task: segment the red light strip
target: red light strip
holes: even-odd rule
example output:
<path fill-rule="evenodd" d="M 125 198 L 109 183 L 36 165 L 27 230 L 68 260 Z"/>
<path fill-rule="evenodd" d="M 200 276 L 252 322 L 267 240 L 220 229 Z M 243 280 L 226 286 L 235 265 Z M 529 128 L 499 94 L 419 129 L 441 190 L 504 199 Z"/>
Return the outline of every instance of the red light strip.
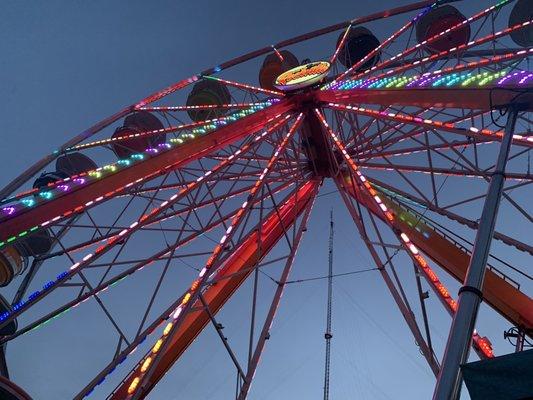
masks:
<path fill-rule="evenodd" d="M 275 53 L 281 62 L 284 62 L 284 57 L 282 55 L 275 46 L 272 45 L 272 47 Z"/>
<path fill-rule="evenodd" d="M 488 8 L 480 12 L 460 23 L 444 31 L 439 33 L 424 41 L 397 54 L 389 59 L 370 68 L 361 73 L 354 76 L 353 79 L 359 79 L 362 77 L 366 76 L 377 69 L 381 69 L 389 65 L 394 61 L 400 58 L 402 58 L 416 51 L 422 46 L 433 43 L 438 40 L 443 36 L 462 28 L 462 27 L 471 23 L 483 17 L 495 9 L 504 5 L 510 1 L 506 1 Z M 459 47 L 435 54 L 437 56 L 460 49 L 464 50 L 466 47 L 459 46 Z"/>
<path fill-rule="evenodd" d="M 280 97 L 285 97 L 284 93 L 257 87 L 250 85 L 232 81 L 227 80 L 211 76 L 205 76 L 204 78 L 218 81 L 227 85 L 236 87 L 245 90 L 251 90 L 251 91 L 263 93 Z"/>
<path fill-rule="evenodd" d="M 440 299 L 452 315 L 456 312 L 457 307 L 457 303 L 450 295 L 448 290 L 442 283 L 413 243 L 404 232 L 400 232 L 400 234 L 396 234 L 404 248 L 423 273 L 429 284 L 434 288 Z M 392 223 L 395 218 L 393 214 L 385 204 L 377 192 L 359 170 L 354 161 L 353 161 L 338 137 L 331 129 L 320 112 L 315 108 L 316 114 L 327 131 L 342 154 L 352 171 L 359 180 L 366 193 L 380 210 L 386 222 L 392 229 L 396 233 L 396 228 Z M 473 339 L 486 357 L 490 358 L 494 356 L 492 350 L 489 346 L 490 342 L 476 334 Z"/>
<path fill-rule="evenodd" d="M 199 110 L 217 109 L 236 108 L 251 108 L 255 106 L 264 105 L 264 102 L 258 102 L 254 103 L 240 103 L 216 104 L 209 104 L 189 106 L 163 106 L 143 107 L 137 109 L 147 111 L 176 111 Z"/>
<path fill-rule="evenodd" d="M 223 117 L 219 118 L 201 121 L 187 124 L 178 125 L 156 130 L 142 132 L 121 136 L 113 137 L 96 141 L 80 144 L 70 148 L 67 148 L 66 151 L 76 150 L 94 147 L 117 142 L 144 137 L 149 137 L 188 129 L 212 123 L 214 123 L 219 120 L 223 119 Z"/>
<path fill-rule="evenodd" d="M 252 203 L 263 184 L 264 180 L 271 170 L 273 165 L 277 162 L 281 153 L 298 128 L 303 118 L 303 113 L 300 113 L 295 122 L 276 149 L 262 173 L 249 193 L 247 200 L 243 203 L 227 229 L 199 274 L 197 279 L 193 281 L 189 290 L 185 295 L 180 305 L 176 308 L 172 314 L 173 321 L 168 323 L 161 338 L 156 342 L 148 356 L 139 361 L 135 370 L 141 364 L 140 372 L 131 380 L 127 391 L 128 395 L 127 399 L 131 398 L 136 392 L 142 379 L 146 380 L 157 364 L 157 356 L 163 354 L 159 351 L 165 348 L 164 344 L 168 343 L 167 339 L 172 336 L 180 325 L 189 310 L 192 303 L 191 299 L 196 299 L 198 293 L 209 276 L 208 272 L 219 259 L 226 242 L 232 238 L 243 219 L 245 214 L 251 207 Z"/>
<path fill-rule="evenodd" d="M 328 103 L 327 106 L 333 109 L 348 111 L 368 116 L 377 117 L 390 120 L 414 125 L 423 126 L 428 128 L 441 130 L 463 135 L 484 138 L 482 139 L 490 138 L 501 141 L 503 135 L 503 131 L 494 131 L 487 129 L 479 129 L 475 127 L 465 128 L 459 127 L 454 123 L 437 121 L 430 119 L 426 119 L 419 117 L 414 117 L 407 114 L 395 113 L 384 111 L 379 111 L 362 107 L 353 106 L 349 106 L 333 103 Z M 525 146 L 529 147 L 533 147 L 533 136 L 527 137 L 519 135 L 513 135 L 513 144 Z"/>
<path fill-rule="evenodd" d="M 199 77 L 200 76 L 196 75 L 189 78 L 180 81 L 158 92 L 157 92 L 142 100 L 135 105 L 135 109 L 139 109 L 168 95 L 189 85 L 194 82 L 198 81 Z"/>
<path fill-rule="evenodd" d="M 329 62 L 332 65 L 336 60 L 340 51 L 344 45 L 350 32 L 352 26 L 350 23 L 345 31 L 343 36 Z"/>

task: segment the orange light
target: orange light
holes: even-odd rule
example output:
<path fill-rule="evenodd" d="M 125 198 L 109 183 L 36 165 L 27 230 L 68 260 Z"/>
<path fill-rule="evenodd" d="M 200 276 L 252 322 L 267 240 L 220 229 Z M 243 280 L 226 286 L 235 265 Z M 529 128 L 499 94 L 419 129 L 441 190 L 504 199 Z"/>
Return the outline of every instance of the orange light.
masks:
<path fill-rule="evenodd" d="M 154 354 L 158 352 L 163 342 L 162 338 L 161 340 L 160 338 L 153 347 L 152 349 L 152 353 L 154 353 Z"/>
<path fill-rule="evenodd" d="M 452 299 L 448 299 L 447 301 L 450 306 L 455 313 L 457 310 L 457 303 L 456 301 Z"/>
<path fill-rule="evenodd" d="M 425 259 L 419 254 L 415 255 L 415 258 L 423 268 L 428 268 L 428 265 Z"/>
<path fill-rule="evenodd" d="M 189 300 L 191 296 L 190 292 L 189 294 L 188 292 L 184 297 L 181 303 L 183 305 L 185 305 Z"/>
<path fill-rule="evenodd" d="M 173 323 L 168 323 L 165 328 L 163 332 L 163 334 L 164 336 L 168 335 L 173 326 Z"/>
<path fill-rule="evenodd" d="M 152 358 L 150 357 L 148 357 L 144 362 L 141 367 L 141 372 L 143 372 L 144 373 L 149 367 L 152 361 Z"/>
<path fill-rule="evenodd" d="M 438 277 L 436 275 L 432 270 L 428 268 L 426 271 L 426 272 L 429 277 L 433 282 L 437 282 L 438 281 Z"/>
<path fill-rule="evenodd" d="M 127 392 L 128 392 L 130 395 L 134 393 L 140 381 L 140 378 L 138 377 L 136 377 L 132 382 L 129 387 Z"/>
<path fill-rule="evenodd" d="M 190 289 L 191 291 L 195 291 L 198 288 L 199 282 L 198 278 L 197 280 L 193 281 L 193 282 Z"/>
<path fill-rule="evenodd" d="M 440 293 L 445 297 L 449 297 L 449 293 L 447 289 L 442 284 L 442 283 L 438 283 L 436 286 Z"/>

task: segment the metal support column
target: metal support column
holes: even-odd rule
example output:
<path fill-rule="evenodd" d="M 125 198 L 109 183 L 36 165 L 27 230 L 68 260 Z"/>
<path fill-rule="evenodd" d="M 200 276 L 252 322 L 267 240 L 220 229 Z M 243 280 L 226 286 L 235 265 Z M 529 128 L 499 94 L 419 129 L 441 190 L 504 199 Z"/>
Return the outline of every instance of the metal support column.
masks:
<path fill-rule="evenodd" d="M 447 343 L 441 369 L 432 400 L 457 400 L 460 396 L 461 380 L 460 365 L 467 361 L 470 344 L 479 306 L 482 300 L 482 288 L 485 272 L 485 268 L 488 257 L 505 178 L 505 169 L 516 122 L 518 111 L 517 107 L 509 107 L 508 112 L 508 117 L 496 165 L 490 181 L 479 225 L 473 250 L 464 284 L 459 291 L 458 308 L 454 317 Z"/>

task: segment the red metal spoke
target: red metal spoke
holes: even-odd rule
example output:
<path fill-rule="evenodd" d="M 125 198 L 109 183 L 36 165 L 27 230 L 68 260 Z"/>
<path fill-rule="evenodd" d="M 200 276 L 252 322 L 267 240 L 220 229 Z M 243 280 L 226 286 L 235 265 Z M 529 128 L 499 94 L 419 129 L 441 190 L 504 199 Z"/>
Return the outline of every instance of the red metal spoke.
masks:
<path fill-rule="evenodd" d="M 138 109 L 140 110 L 154 112 L 160 111 L 165 112 L 177 111 L 200 110 L 223 109 L 245 109 L 264 104 L 263 102 L 254 102 L 250 103 L 240 103 L 218 104 L 189 105 L 167 106 L 160 106 L 142 107 Z"/>
<path fill-rule="evenodd" d="M 503 136 L 503 131 L 494 131 L 487 129 L 480 129 L 473 126 L 467 129 L 458 126 L 454 123 L 450 122 L 445 122 L 417 117 L 413 117 L 407 114 L 393 113 L 383 111 L 379 111 L 362 107 L 353 106 L 334 103 L 327 103 L 327 107 L 338 110 L 344 110 L 368 116 L 416 125 L 429 129 L 435 129 L 471 137 L 478 138 L 482 140 L 489 138 L 500 142 Z M 513 144 L 528 147 L 533 147 L 533 137 L 523 138 L 513 137 Z"/>
<path fill-rule="evenodd" d="M 198 279 L 192 284 L 185 301 L 177 308 L 173 316 L 175 322 L 171 328 L 169 334 L 171 338 L 181 325 L 189 311 L 193 302 L 197 300 L 199 290 L 208 278 L 207 270 L 215 269 L 223 253 L 226 242 L 230 242 L 241 223 L 245 220 L 245 216 L 251 208 L 251 203 L 256 197 L 259 191 L 265 183 L 265 179 L 270 172 L 291 139 L 302 122 L 303 114 L 299 114 L 295 122 L 276 148 L 263 172 L 250 192 L 247 200 L 242 204 L 241 208 L 235 216 L 226 232 L 220 240 L 220 243 L 216 246 L 199 275 Z M 132 399 L 138 399 L 141 392 L 136 389 L 140 382 L 139 388 L 144 391 L 145 383 L 150 379 L 161 359 L 170 341 L 162 339 L 157 349 L 154 353 L 154 358 L 145 371 L 139 372 L 130 385 L 128 389 L 128 394 L 133 395 Z M 161 346 L 161 353 L 157 352 Z M 188 301 L 192 298 L 191 302 Z"/>
<path fill-rule="evenodd" d="M 262 93 L 279 97 L 285 97 L 285 94 L 282 92 L 270 90 L 250 85 L 219 78 L 212 76 L 206 76 L 205 78 L 217 81 L 229 86 L 232 86 L 243 90 L 255 92 Z"/>
<path fill-rule="evenodd" d="M 194 189 L 203 184 L 203 179 L 222 170 L 232 163 L 235 158 L 238 158 L 241 153 L 245 153 L 251 148 L 256 145 L 270 133 L 286 123 L 288 117 L 285 117 L 279 122 L 261 134 L 256 136 L 256 139 L 245 144 L 233 154 L 228 157 L 195 181 L 172 196 L 167 200 L 133 223 L 126 229 L 122 230 L 118 235 L 107 240 L 92 253 L 87 254 L 81 261 L 76 263 L 70 267 L 69 271 L 64 273 L 56 280 L 54 284 L 41 292 L 39 296 L 27 300 L 24 304 L 24 308 L 21 307 L 13 312 L 3 319 L 2 326 L 14 318 L 22 312 L 43 298 L 55 289 L 57 285 L 72 277 L 72 276 L 111 249 L 122 240 L 126 239 L 147 224 L 153 223 L 155 219 L 165 211 L 169 209 L 181 199 L 189 195 Z M 298 123 L 294 123 L 293 128 L 297 127 Z M 254 186 L 252 190 L 258 187 Z"/>
<path fill-rule="evenodd" d="M 290 108 L 290 103 L 283 102 L 237 121 L 230 126 L 225 126 L 216 131 L 161 153 L 155 155 L 143 161 L 109 174 L 105 180 L 97 180 L 89 185 L 82 186 L 75 190 L 65 193 L 51 202 L 45 202 L 27 210 L 14 218 L 10 218 L 2 222 L 3 229 L 0 233 L 0 241 L 8 240 L 15 235 L 39 225 L 44 227 L 48 224 L 81 212 L 99 202 L 117 196 L 135 184 L 157 176 L 161 173 L 188 163 L 262 129 L 265 123 L 272 122 L 280 124 L 285 122 L 285 118 L 280 121 L 279 115 Z"/>
<path fill-rule="evenodd" d="M 444 208 L 437 206 L 431 202 L 428 202 L 411 194 L 391 186 L 384 182 L 374 178 L 369 178 L 369 180 L 375 189 L 381 192 L 383 187 L 392 200 L 401 202 L 402 198 L 407 199 L 427 208 L 432 211 L 444 216 L 463 225 L 467 226 L 472 229 L 478 229 L 478 222 L 474 221 L 452 212 Z M 494 238 L 510 246 L 516 247 L 520 251 L 528 252 L 533 256 L 533 247 L 525 243 L 496 231 L 494 233 Z"/>
<path fill-rule="evenodd" d="M 411 165 L 387 164 L 372 162 L 358 162 L 358 165 L 365 168 L 383 170 L 392 170 L 390 169 L 409 172 L 418 172 L 428 174 L 455 176 L 471 177 L 486 178 L 490 177 L 491 173 L 490 171 L 476 171 L 448 168 L 432 167 Z M 528 173 L 511 173 L 506 173 L 506 179 L 525 180 L 533 180 L 533 175 Z"/>
<path fill-rule="evenodd" d="M 384 49 L 390 44 L 394 42 L 398 37 L 412 27 L 418 18 L 431 8 L 434 4 L 428 5 L 428 7 L 414 18 L 404 25 L 376 47 L 376 48 L 371 51 L 360 60 L 358 61 L 344 72 L 338 76 L 329 84 L 325 87 L 329 87 L 334 85 L 355 71 L 362 66 L 365 62 L 373 57 Z M 342 46 L 342 43 L 337 50 L 335 54 L 336 55 Z M 350 28 L 348 26 L 348 31 Z"/>
<path fill-rule="evenodd" d="M 338 178 L 339 185 L 351 195 L 356 198 L 359 203 L 370 209 L 393 229 L 396 235 L 415 264 L 424 275 L 432 286 L 442 302 L 451 314 L 455 312 L 458 304 L 452 299 L 448 291 L 433 272 L 414 244 L 410 244 L 409 236 L 403 231 L 394 226 L 395 216 L 392 212 L 392 208 L 387 206 L 361 173 L 346 151 L 344 147 L 337 137 L 329 127 L 321 114 L 317 110 L 317 114 L 332 138 L 339 151 L 341 151 L 347 163 L 350 173 L 347 184 Z M 473 338 L 475 344 L 475 348 L 481 356 L 488 357 L 493 357 L 493 355 L 490 343 L 476 334 Z M 359 182 L 355 183 L 352 175 L 358 177 Z M 360 199 L 363 197 L 369 198 L 364 202 Z M 361 195 L 357 196 L 356 191 L 360 191 Z"/>
<path fill-rule="evenodd" d="M 243 242 L 227 259 L 217 272 L 217 285 L 210 286 L 202 294 L 213 315 L 217 312 L 253 270 L 252 266 L 265 256 L 283 236 L 283 232 L 294 223 L 315 195 L 318 188 L 318 181 L 309 181 L 286 199 L 280 207 L 281 220 L 275 211 L 270 212 L 263 222 L 259 231 L 253 231 L 245 238 Z M 180 356 L 209 321 L 208 313 L 196 311 L 184 314 L 185 318 L 180 328 L 171 334 L 172 325 L 167 333 L 168 337 L 166 348 L 160 347 L 161 361 L 142 391 L 143 399 L 168 369 Z M 134 370 L 113 393 L 109 399 L 123 399 L 128 398 L 128 391 L 149 355 L 140 361 Z M 137 388 L 141 389 L 140 378 L 131 393 Z M 231 279 L 219 279 L 226 275 L 232 275 Z M 260 234 L 262 239 L 260 248 L 257 238 Z M 243 270 L 247 271 L 239 274 Z"/>
<path fill-rule="evenodd" d="M 328 131 L 337 146 L 342 153 L 350 168 L 358 177 L 364 187 L 364 195 L 370 199 L 366 201 L 361 196 L 357 199 L 370 209 L 375 210 L 375 214 L 398 231 L 406 234 L 420 249 L 460 282 L 464 280 L 469 260 L 469 255 L 429 228 L 426 234 L 430 234 L 429 239 L 396 216 L 402 212 L 391 203 L 379 197 L 361 173 L 338 138 L 328 127 Z M 518 326 L 533 327 L 533 300 L 493 272 L 488 269 L 483 289 L 485 301 L 509 320 Z M 327 126 L 325 119 L 317 112 L 323 124 Z M 410 253 L 412 258 L 417 254 Z"/>
<path fill-rule="evenodd" d="M 479 39 L 473 40 L 466 44 L 461 45 L 451 49 L 440 52 L 416 61 L 412 61 L 402 66 L 394 68 L 384 73 L 377 75 L 376 78 L 405 71 L 427 63 L 431 63 L 437 60 L 458 54 L 470 49 L 495 40 L 499 38 L 510 34 L 511 32 L 526 28 L 532 21 L 528 21 L 523 24 L 519 24 L 497 32 L 494 32 Z M 402 59 L 418 50 L 421 46 L 433 43 L 437 41 L 449 33 L 460 29 L 474 21 L 483 17 L 495 10 L 497 6 L 492 6 L 460 23 L 446 31 L 438 33 L 431 38 L 422 43 L 413 46 L 383 62 L 379 63 L 373 67 L 357 75 L 352 79 L 359 79 L 377 70 L 381 70 Z M 502 2 L 499 6 L 505 5 L 506 2 Z"/>

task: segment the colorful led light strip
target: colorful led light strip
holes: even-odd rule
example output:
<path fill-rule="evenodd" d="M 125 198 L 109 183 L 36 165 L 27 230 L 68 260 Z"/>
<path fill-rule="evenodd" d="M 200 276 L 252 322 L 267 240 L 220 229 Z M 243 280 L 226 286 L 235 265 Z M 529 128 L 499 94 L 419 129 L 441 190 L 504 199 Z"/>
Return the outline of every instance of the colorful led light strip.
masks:
<path fill-rule="evenodd" d="M 197 136 L 211 132 L 219 127 L 235 121 L 262 109 L 276 102 L 275 100 L 258 104 L 252 107 L 248 110 L 242 110 L 220 119 L 214 120 L 207 124 L 203 121 L 204 126 L 194 129 L 192 133 L 185 133 L 180 135 L 180 137 L 169 139 L 170 143 L 160 143 L 157 148 L 147 148 L 144 153 L 138 153 L 134 154 L 128 159 L 118 160 L 115 164 L 111 164 L 86 172 L 68 177 L 64 179 L 51 183 L 46 186 L 46 190 L 40 189 L 35 189 L 11 197 L 9 201 L 19 200 L 19 203 L 11 204 L 5 209 L 13 210 L 9 213 L 5 211 L 0 212 L 0 221 L 3 217 L 13 217 L 18 211 L 36 205 L 35 195 L 37 195 L 41 198 L 38 203 L 40 204 L 44 201 L 53 199 L 57 195 L 70 190 L 73 182 L 77 186 L 91 183 L 96 179 L 102 178 L 104 174 L 113 173 L 117 171 L 122 167 L 128 167 L 131 163 L 159 153 L 170 149 L 175 145 L 179 145 Z M 105 140 L 81 145 L 86 147 L 96 143 L 100 144 L 111 141 L 112 139 Z M 20 198 L 28 195 L 33 195 L 33 198 L 27 198 L 20 200 Z M 7 243 L 0 242 L 0 248 Z M 126 137 L 132 136 L 136 137 L 141 134 L 137 134 Z"/>
<path fill-rule="evenodd" d="M 528 75 L 533 73 L 528 71 L 508 72 L 504 70 L 496 73 L 484 72 L 474 74 L 470 72 L 461 74 L 456 73 L 452 73 L 445 75 L 440 74 L 428 77 L 428 74 L 405 77 L 388 77 L 377 79 L 346 81 L 339 85 L 337 90 L 345 90 L 365 88 L 368 89 L 399 88 L 403 87 L 410 88 L 415 86 L 420 87 L 438 87 L 442 86 L 451 87 L 479 86 L 480 87 L 488 85 L 492 83 L 492 86 L 505 86 L 513 83 L 521 85 L 525 85 L 529 78 Z"/>
<path fill-rule="evenodd" d="M 402 58 L 414 52 L 423 46 L 433 43 L 443 36 L 461 28 L 466 25 L 471 23 L 483 17 L 498 8 L 510 2 L 512 0 L 504 0 L 486 9 L 442 32 L 440 32 L 424 41 L 399 53 L 387 60 L 374 66 L 355 76 L 354 79 L 358 79 L 378 69 L 381 69 L 389 65 L 395 60 L 399 58 Z M 422 62 L 427 62 L 431 57 L 431 61 L 450 52 L 457 51 L 457 49 L 463 50 L 468 47 L 465 47 L 460 46 L 443 52 L 437 53 L 431 56 L 422 59 Z M 339 79 L 337 79 L 328 85 L 328 89 L 333 87 L 338 83 Z M 503 34 L 508 34 L 512 28 L 509 28 L 504 31 L 497 32 Z M 412 64 L 414 66 L 420 64 L 420 62 L 416 62 Z M 487 41 L 487 37 L 481 39 Z M 396 70 L 392 70 L 386 74 L 388 74 Z M 475 42 L 469 42 L 472 43 L 477 43 Z"/>
<path fill-rule="evenodd" d="M 112 143 L 145 137 L 157 136 L 163 134 L 205 126 L 210 128 L 209 130 L 215 129 L 219 125 L 224 125 L 261 110 L 273 104 L 274 101 L 267 100 L 265 102 L 250 106 L 248 109 L 239 111 L 223 117 L 206 120 L 164 128 L 156 130 L 135 133 L 127 135 L 114 137 L 109 138 L 77 145 L 66 149 L 66 151 L 70 151 L 88 148 L 102 145 Z"/>
<path fill-rule="evenodd" d="M 365 177 L 359 170 L 357 166 L 348 153 L 338 137 L 331 129 L 321 113 L 315 108 L 316 114 L 333 140 L 338 149 L 341 151 L 345 160 L 358 179 L 369 197 L 381 211 L 385 221 L 395 231 L 393 223 L 395 217 L 388 207 L 384 204 L 383 200 Z M 450 295 L 448 290 L 442 283 L 414 244 L 410 240 L 407 234 L 400 232 L 399 237 L 400 241 L 420 270 L 423 272 L 426 279 L 440 295 L 449 312 L 453 315 L 457 309 L 457 303 Z M 486 357 L 493 357 L 492 349 L 488 346 L 490 342 L 484 338 L 474 335 L 473 339 L 481 350 L 482 350 Z"/>
<path fill-rule="evenodd" d="M 519 58 L 526 58 L 529 54 L 533 53 L 533 48 L 511 53 L 508 53 L 490 58 L 483 59 L 479 61 L 465 64 L 460 64 L 452 67 L 448 67 L 443 69 L 425 73 L 420 76 L 409 77 L 407 81 L 414 79 L 426 79 L 431 76 L 440 75 L 474 69 L 496 63 L 502 61 L 507 61 Z M 381 74 L 360 83 L 360 80 L 354 80 L 355 84 L 350 84 L 351 81 L 343 82 L 339 84 L 339 88 L 347 89 L 356 88 L 364 88 L 386 78 L 388 75 L 399 71 L 391 70 L 385 74 Z M 400 77 L 394 78 L 399 81 Z M 518 84 L 525 84 L 524 80 L 523 82 Z"/>
<path fill-rule="evenodd" d="M 352 111 L 363 115 L 377 117 L 390 120 L 423 126 L 429 128 L 447 131 L 468 136 L 478 135 L 484 137 L 493 138 L 499 141 L 503 136 L 503 131 L 494 131 L 487 129 L 479 129 L 475 127 L 463 128 L 458 126 L 454 123 L 437 121 L 429 119 L 425 119 L 420 117 L 413 117 L 409 115 L 384 111 L 379 111 L 362 107 L 353 106 L 349 106 L 333 103 L 328 103 L 327 106 L 333 109 Z M 533 145 L 533 136 L 527 137 L 519 135 L 513 135 L 513 144 L 527 145 L 529 147 Z"/>
<path fill-rule="evenodd" d="M 14 306 L 12 312 L 7 311 L 0 316 L 0 323 L 11 317 L 24 307 L 34 302 L 38 297 L 54 288 L 60 283 L 68 279 L 81 268 L 88 264 L 90 260 L 97 256 L 101 256 L 106 251 L 116 242 L 122 240 L 124 235 L 129 235 L 150 222 L 149 219 L 169 208 L 183 196 L 202 182 L 204 178 L 219 170 L 229 164 L 233 159 L 262 138 L 287 122 L 291 115 L 287 115 L 275 123 L 272 127 L 265 131 L 252 142 L 240 149 L 223 161 L 200 177 L 194 182 L 191 183 L 155 208 L 149 213 L 144 215 L 138 220 L 122 231 L 115 236 L 108 239 L 106 244 L 98 247 L 95 251 L 84 256 L 82 260 L 72 265 L 69 270 L 62 273 L 43 290 L 32 293 L 27 300 L 23 300 Z M 118 191 L 123 190 L 120 188 L 116 190 L 87 203 L 86 206 L 90 206 L 112 195 Z M 50 223 L 58 220 L 62 217 L 58 216 L 48 221 L 44 222 L 39 226 L 44 227 Z M 267 124 L 281 117 L 278 115 L 268 120 Z M 71 215 L 74 211 L 69 211 L 62 216 L 67 216 Z M 160 172 L 158 171 L 151 173 L 148 177 L 156 175 Z M 131 187 L 133 183 L 125 185 L 125 187 Z M 143 178 L 136 180 L 135 183 L 139 183 Z M 36 230 L 38 226 L 31 229 L 30 231 Z M 6 240 L 9 243 L 17 238 L 11 240 Z"/>
<path fill-rule="evenodd" d="M 231 240 L 242 220 L 246 211 L 250 209 L 253 200 L 262 186 L 265 179 L 299 126 L 303 118 L 303 114 L 300 112 L 295 122 L 276 149 L 262 173 L 249 193 L 248 199 L 242 204 L 240 209 L 233 218 L 231 223 L 222 237 L 196 279 L 191 285 L 189 291 L 185 294 L 181 303 L 172 314 L 173 321 L 168 323 L 166 327 L 163 335 L 154 345 L 149 355 L 144 357 L 137 365 L 142 365 L 140 371 L 136 376 L 130 377 L 131 381 L 128 387 L 127 392 L 129 396 L 133 395 L 145 374 L 149 371 L 152 359 L 159 352 L 167 338 L 172 336 L 176 329 L 180 324 L 190 307 L 188 304 L 191 298 L 196 299 L 198 291 L 203 285 L 209 275 L 208 272 L 220 257 L 226 241 Z M 143 367 L 147 362 L 148 366 L 143 371 Z"/>

